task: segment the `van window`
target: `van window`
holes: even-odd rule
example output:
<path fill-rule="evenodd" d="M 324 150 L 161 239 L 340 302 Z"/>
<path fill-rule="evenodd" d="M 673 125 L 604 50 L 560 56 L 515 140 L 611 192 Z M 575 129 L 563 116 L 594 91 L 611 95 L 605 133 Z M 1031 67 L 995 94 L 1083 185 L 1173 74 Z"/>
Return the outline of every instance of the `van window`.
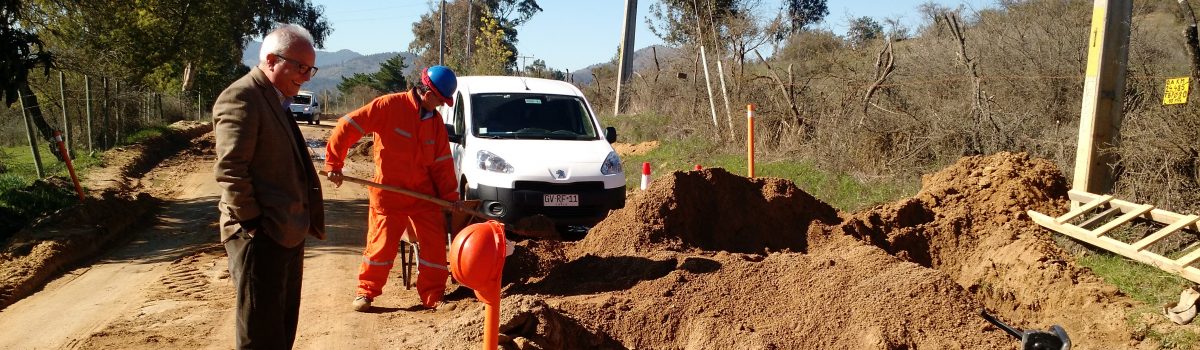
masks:
<path fill-rule="evenodd" d="M 464 128 L 465 128 L 463 119 L 464 113 L 464 105 L 461 93 L 458 93 L 455 100 L 459 102 L 455 104 L 454 111 L 452 118 L 452 123 L 455 134 L 460 135 L 464 135 Z"/>
<path fill-rule="evenodd" d="M 311 104 L 312 96 L 308 95 L 297 95 L 293 97 L 293 99 L 292 103 L 295 104 L 307 105 Z"/>
<path fill-rule="evenodd" d="M 580 97 L 559 95 L 502 93 L 472 94 L 471 116 L 474 136 L 482 137 L 534 139 L 592 140 L 600 138 L 584 101 Z"/>

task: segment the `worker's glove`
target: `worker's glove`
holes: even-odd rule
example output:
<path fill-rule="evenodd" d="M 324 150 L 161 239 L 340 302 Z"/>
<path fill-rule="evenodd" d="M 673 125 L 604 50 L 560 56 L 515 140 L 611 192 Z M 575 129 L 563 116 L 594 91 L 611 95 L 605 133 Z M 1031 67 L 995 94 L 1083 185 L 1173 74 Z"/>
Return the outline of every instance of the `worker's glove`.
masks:
<path fill-rule="evenodd" d="M 339 171 L 328 171 L 327 174 L 327 179 L 333 184 L 335 188 L 339 188 L 343 181 L 343 174 Z"/>

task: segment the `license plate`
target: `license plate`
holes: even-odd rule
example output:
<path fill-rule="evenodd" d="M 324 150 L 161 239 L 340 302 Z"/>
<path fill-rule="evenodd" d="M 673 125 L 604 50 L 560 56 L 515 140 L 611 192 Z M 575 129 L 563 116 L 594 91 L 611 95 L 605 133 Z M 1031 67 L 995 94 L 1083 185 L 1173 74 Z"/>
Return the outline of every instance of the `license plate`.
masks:
<path fill-rule="evenodd" d="M 579 206 L 579 198 L 578 194 L 544 194 L 543 199 L 543 205 L 548 207 L 553 206 L 557 207 L 566 206 L 571 206 L 575 207 Z"/>

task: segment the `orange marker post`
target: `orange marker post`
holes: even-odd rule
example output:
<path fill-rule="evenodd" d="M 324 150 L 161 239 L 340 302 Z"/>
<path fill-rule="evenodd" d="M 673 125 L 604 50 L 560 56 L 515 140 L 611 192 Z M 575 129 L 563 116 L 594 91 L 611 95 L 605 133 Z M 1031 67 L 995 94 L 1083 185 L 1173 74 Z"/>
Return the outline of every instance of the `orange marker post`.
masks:
<path fill-rule="evenodd" d="M 754 153 L 754 120 L 755 106 L 752 104 L 747 104 L 747 157 L 748 177 L 752 178 L 755 176 Z"/>
<path fill-rule="evenodd" d="M 74 168 L 69 151 L 65 145 L 61 132 L 55 130 L 53 136 L 56 143 L 68 169 L 76 191 L 78 199 L 82 202 L 85 198 L 84 194 Z"/>
<path fill-rule="evenodd" d="M 474 290 L 477 298 L 485 304 L 485 317 L 482 349 L 493 350 L 498 347 L 500 299 L 500 283 L 508 246 L 502 223 L 491 220 L 484 223 L 472 224 L 460 231 L 453 241 L 448 256 L 451 273 L 460 283 Z"/>

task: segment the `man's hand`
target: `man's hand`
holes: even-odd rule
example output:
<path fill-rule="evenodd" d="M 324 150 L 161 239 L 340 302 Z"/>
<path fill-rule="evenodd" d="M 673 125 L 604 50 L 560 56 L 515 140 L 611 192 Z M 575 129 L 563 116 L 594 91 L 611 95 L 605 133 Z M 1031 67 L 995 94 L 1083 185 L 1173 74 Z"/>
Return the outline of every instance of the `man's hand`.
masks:
<path fill-rule="evenodd" d="M 339 188 L 343 181 L 344 180 L 343 175 L 340 171 L 328 171 L 327 174 L 327 179 L 333 184 L 335 188 Z"/>

